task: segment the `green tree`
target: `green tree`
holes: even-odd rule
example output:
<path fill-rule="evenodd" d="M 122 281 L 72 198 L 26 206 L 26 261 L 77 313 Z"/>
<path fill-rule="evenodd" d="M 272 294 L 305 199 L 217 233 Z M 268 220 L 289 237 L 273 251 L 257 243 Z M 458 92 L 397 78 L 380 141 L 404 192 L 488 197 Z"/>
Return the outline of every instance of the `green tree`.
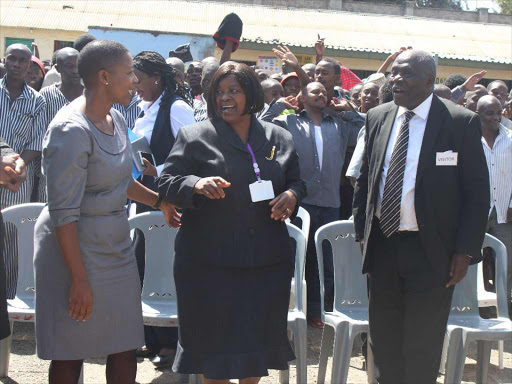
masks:
<path fill-rule="evenodd" d="M 417 7 L 438 8 L 445 8 L 449 9 L 462 10 L 462 4 L 463 0 L 415 0 Z M 401 5 L 405 4 L 405 0 L 355 0 L 358 1 L 375 2 L 393 4 L 397 4 Z M 510 0 L 503 0 L 506 1 L 512 1 Z"/>
<path fill-rule="evenodd" d="M 512 14 L 512 0 L 496 0 L 496 2 L 499 6 L 501 9 L 501 13 L 508 14 Z"/>

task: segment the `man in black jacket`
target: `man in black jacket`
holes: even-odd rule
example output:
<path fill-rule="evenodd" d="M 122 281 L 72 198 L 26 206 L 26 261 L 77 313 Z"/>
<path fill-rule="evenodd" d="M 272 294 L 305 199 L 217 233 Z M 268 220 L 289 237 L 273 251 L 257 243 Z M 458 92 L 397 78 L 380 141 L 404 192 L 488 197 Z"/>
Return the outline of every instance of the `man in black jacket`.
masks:
<path fill-rule="evenodd" d="M 464 278 L 469 264 L 481 261 L 480 251 L 485 232 L 489 203 L 489 182 L 487 168 L 481 144 L 481 128 L 479 116 L 432 94 L 437 70 L 432 54 L 423 51 L 409 50 L 399 55 L 393 65 L 390 80 L 392 84 L 394 102 L 379 106 L 369 111 L 366 122 L 366 143 L 361 172 L 356 184 L 354 199 L 354 220 L 357 239 L 362 242 L 363 258 L 363 273 L 370 274 L 370 300 L 369 309 L 371 345 L 379 372 L 379 383 L 435 383 L 439 367 L 442 347 L 454 286 Z"/>

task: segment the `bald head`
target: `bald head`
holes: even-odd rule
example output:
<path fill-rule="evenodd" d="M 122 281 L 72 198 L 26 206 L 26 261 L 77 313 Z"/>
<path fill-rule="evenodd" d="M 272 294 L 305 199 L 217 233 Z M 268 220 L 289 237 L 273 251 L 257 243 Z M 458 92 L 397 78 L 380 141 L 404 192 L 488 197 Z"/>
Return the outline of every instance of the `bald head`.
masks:
<path fill-rule="evenodd" d="M 316 66 L 316 65 L 312 63 L 310 63 L 303 65 L 302 68 L 306 73 L 311 80 L 312 81 L 314 81 Z"/>
<path fill-rule="evenodd" d="M 482 125 L 482 129 L 485 137 L 487 132 L 492 132 L 496 133 L 499 129 L 500 122 L 502 117 L 502 106 L 500 101 L 496 97 L 491 95 L 487 95 L 480 98 L 477 104 L 476 111 L 480 118 Z"/>
<path fill-rule="evenodd" d="M 429 75 L 435 78 L 436 74 L 436 64 L 434 56 L 430 53 L 426 51 L 418 50 L 406 50 L 397 57 L 396 61 L 406 61 L 414 65 L 417 70 L 421 70 L 425 75 Z"/>
<path fill-rule="evenodd" d="M 180 59 L 176 57 L 173 57 L 166 59 L 166 63 L 182 74 L 184 74 L 185 70 L 185 66 L 183 61 Z"/>
<path fill-rule="evenodd" d="M 284 90 L 280 82 L 274 79 L 268 79 L 261 82 L 261 85 L 263 89 L 265 103 L 269 104 L 275 101 L 284 96 Z"/>
<path fill-rule="evenodd" d="M 443 98 L 448 100 L 452 100 L 451 92 L 450 88 L 443 84 L 436 84 L 434 88 L 434 92 L 438 97 Z"/>
<path fill-rule="evenodd" d="M 32 55 L 32 53 L 31 51 L 26 45 L 22 44 L 11 44 L 6 50 L 5 56 L 7 56 L 14 51 L 18 51 L 23 54 L 25 54 L 30 59 Z"/>
<path fill-rule="evenodd" d="M 56 60 L 56 64 L 61 65 L 61 67 L 64 63 L 66 61 L 70 58 L 77 58 L 79 54 L 78 50 L 75 49 L 71 47 L 66 47 L 57 51 Z"/>
<path fill-rule="evenodd" d="M 466 108 L 474 112 L 476 112 L 477 106 L 478 101 L 483 97 L 488 95 L 487 89 L 483 86 L 479 85 L 477 85 L 475 90 L 474 91 L 466 92 L 465 99 L 466 97 L 465 106 Z"/>

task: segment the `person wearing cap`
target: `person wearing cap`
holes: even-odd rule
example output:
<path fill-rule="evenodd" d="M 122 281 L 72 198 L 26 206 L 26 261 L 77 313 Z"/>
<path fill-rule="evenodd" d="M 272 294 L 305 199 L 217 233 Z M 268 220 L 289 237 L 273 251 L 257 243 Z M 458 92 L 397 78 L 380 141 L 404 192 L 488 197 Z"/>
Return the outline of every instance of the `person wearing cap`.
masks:
<path fill-rule="evenodd" d="M 295 72 L 293 72 L 284 76 L 282 80 L 281 79 L 281 84 L 284 90 L 284 96 L 286 97 L 291 96 L 295 96 L 296 97 L 300 91 L 300 85 L 299 78 Z"/>
<path fill-rule="evenodd" d="M 44 64 L 36 57 L 32 54 L 31 61 L 31 65 L 26 75 L 25 80 L 27 84 L 35 90 L 39 92 L 41 88 L 45 75 Z"/>

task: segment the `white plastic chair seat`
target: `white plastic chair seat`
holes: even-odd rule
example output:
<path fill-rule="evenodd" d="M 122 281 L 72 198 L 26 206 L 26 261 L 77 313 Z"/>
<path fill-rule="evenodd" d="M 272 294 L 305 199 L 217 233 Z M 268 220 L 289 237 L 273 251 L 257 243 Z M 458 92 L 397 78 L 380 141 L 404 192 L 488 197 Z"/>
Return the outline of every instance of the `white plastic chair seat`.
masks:
<path fill-rule="evenodd" d="M 456 328 L 462 328 L 469 338 L 472 333 L 478 334 L 478 339 L 491 341 L 500 340 L 508 340 L 512 339 L 512 321 L 505 319 L 492 319 L 474 318 L 476 319 L 459 318 L 453 315 L 446 330 L 450 331 Z"/>
<path fill-rule="evenodd" d="M 171 302 L 167 303 L 157 300 L 153 301 L 146 301 L 142 300 L 142 306 L 143 320 L 145 325 L 151 326 L 166 327 L 178 327 L 179 324 L 178 319 L 177 311 L 177 307 L 176 303 Z"/>
<path fill-rule="evenodd" d="M 325 323 L 335 326 L 343 322 L 349 322 L 355 326 L 359 326 L 362 325 L 368 328 L 368 311 L 362 310 L 358 308 L 352 310 L 344 310 L 344 312 L 334 311 L 325 313 Z M 364 330 L 360 332 L 365 332 L 368 330 Z"/>
<path fill-rule="evenodd" d="M 30 298 L 31 297 L 23 298 L 15 297 L 15 299 L 7 300 L 8 308 L 8 313 L 10 321 L 30 322 L 34 322 L 35 312 L 35 308 L 34 297 Z"/>

